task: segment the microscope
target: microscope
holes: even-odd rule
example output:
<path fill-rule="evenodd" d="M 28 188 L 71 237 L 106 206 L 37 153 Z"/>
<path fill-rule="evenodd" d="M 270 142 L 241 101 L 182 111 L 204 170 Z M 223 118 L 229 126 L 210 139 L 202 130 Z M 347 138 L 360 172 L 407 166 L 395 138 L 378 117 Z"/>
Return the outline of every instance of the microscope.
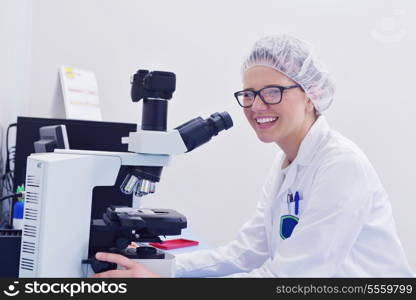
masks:
<path fill-rule="evenodd" d="M 143 101 L 141 128 L 129 134 L 128 141 L 128 152 L 115 152 L 57 149 L 53 152 L 31 154 L 27 161 L 26 190 L 19 272 L 19 277 L 86 277 L 94 273 L 117 268 L 114 264 L 97 261 L 94 256 L 98 251 L 117 253 L 138 261 L 163 277 L 173 277 L 175 270 L 175 259 L 173 255 L 147 245 L 148 242 L 161 242 L 159 236 L 179 235 L 187 225 L 186 217 L 173 210 L 135 207 L 109 206 L 104 213 L 102 219 L 91 220 L 92 193 L 96 186 L 114 186 L 121 166 L 128 166 L 129 171 L 120 188 L 121 193 L 142 197 L 155 192 L 157 183 L 160 179 L 163 167 L 168 166 L 172 155 L 189 152 L 207 142 L 221 131 L 226 130 L 233 126 L 232 118 L 225 112 L 212 114 L 208 119 L 197 117 L 171 130 L 167 130 L 167 120 L 168 104 L 176 88 L 176 77 L 174 73 L 157 71 L 139 70 L 132 77 L 131 97 L 133 102 Z M 130 242 L 137 242 L 141 245 L 136 248 L 128 248 Z"/>

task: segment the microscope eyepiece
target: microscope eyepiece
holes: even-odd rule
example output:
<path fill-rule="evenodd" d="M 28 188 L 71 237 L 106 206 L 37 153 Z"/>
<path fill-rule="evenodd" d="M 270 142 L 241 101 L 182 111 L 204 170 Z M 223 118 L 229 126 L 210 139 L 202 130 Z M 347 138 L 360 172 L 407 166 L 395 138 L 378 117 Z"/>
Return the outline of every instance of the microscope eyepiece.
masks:
<path fill-rule="evenodd" d="M 174 129 L 178 130 L 187 148 L 187 153 L 207 142 L 214 136 L 216 136 L 220 131 L 229 129 L 233 126 L 233 122 L 230 116 L 227 112 L 215 113 L 205 120 L 200 117 L 191 120 Z"/>
<path fill-rule="evenodd" d="M 233 126 L 233 122 L 229 114 L 227 112 L 217 113 L 219 112 L 212 114 L 207 120 L 208 122 L 211 121 L 213 122 L 213 126 L 217 129 L 217 133 L 225 129 L 226 130 L 227 130 Z"/>

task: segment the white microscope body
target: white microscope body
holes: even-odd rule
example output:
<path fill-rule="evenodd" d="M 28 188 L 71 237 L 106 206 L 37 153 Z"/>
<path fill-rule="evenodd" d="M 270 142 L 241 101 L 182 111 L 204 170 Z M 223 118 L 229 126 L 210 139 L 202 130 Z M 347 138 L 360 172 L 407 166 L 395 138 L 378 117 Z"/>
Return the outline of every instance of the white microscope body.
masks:
<path fill-rule="evenodd" d="M 87 259 L 88 253 L 91 217 L 92 193 L 95 186 L 114 186 L 121 166 L 167 166 L 171 158 L 166 154 L 150 154 L 69 150 L 57 150 L 53 153 L 42 153 L 30 155 L 27 162 L 25 216 L 23 229 L 19 277 L 84 277 L 91 274 L 81 262 L 82 259 Z M 174 258 L 170 254 L 165 260 L 153 259 L 140 261 L 164 277 L 174 276 Z M 156 138 L 152 138 L 152 151 L 159 152 L 169 152 L 162 142 Z M 171 148 L 173 153 L 186 152 L 186 147 L 179 141 Z M 140 145 L 141 151 L 147 151 L 143 138 Z M 164 133 L 167 140 L 172 141 L 170 134 Z M 165 150 L 157 149 L 158 142 Z M 135 132 L 133 136 L 141 133 Z M 164 137 L 158 133 L 158 137 Z M 134 147 L 134 141 L 130 148 Z"/>

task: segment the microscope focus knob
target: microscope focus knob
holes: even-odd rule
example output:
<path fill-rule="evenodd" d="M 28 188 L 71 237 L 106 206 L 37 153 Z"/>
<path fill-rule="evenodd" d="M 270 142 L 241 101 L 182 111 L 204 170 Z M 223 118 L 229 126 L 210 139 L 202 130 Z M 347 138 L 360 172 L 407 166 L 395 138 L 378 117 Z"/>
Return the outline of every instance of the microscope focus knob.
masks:
<path fill-rule="evenodd" d="M 111 270 L 113 270 L 117 269 L 117 264 L 103 261 L 98 260 L 94 258 L 90 261 L 91 267 L 95 273 L 99 273 Z"/>
<path fill-rule="evenodd" d="M 157 249 L 153 247 L 141 246 L 142 247 L 137 247 L 136 249 L 136 253 L 139 254 L 145 255 L 154 254 L 157 252 Z"/>

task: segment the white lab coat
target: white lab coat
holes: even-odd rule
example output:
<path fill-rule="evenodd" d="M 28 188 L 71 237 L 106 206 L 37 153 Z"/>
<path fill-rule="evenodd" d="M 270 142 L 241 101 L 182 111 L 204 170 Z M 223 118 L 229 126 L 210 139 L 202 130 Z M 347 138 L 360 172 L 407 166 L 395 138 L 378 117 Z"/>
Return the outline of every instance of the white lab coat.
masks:
<path fill-rule="evenodd" d="M 330 129 L 324 117 L 320 115 L 303 140 L 295 160 L 285 169 L 281 169 L 284 156 L 281 151 L 274 162 L 263 189 L 264 196 L 258 204 L 255 215 L 243 226 L 236 239 L 223 247 L 178 255 L 176 275 L 180 277 L 213 277 L 230 275 L 234 277 L 409 277 L 414 275 L 409 266 L 397 234 L 389 200 L 375 171 L 363 152 L 353 143 L 335 131 Z M 280 219 L 282 215 L 294 214 L 294 202 L 288 206 L 287 195 L 289 191 L 293 192 L 298 191 L 301 196 L 298 213 L 299 221 L 289 238 L 283 239 L 280 235 Z"/>

